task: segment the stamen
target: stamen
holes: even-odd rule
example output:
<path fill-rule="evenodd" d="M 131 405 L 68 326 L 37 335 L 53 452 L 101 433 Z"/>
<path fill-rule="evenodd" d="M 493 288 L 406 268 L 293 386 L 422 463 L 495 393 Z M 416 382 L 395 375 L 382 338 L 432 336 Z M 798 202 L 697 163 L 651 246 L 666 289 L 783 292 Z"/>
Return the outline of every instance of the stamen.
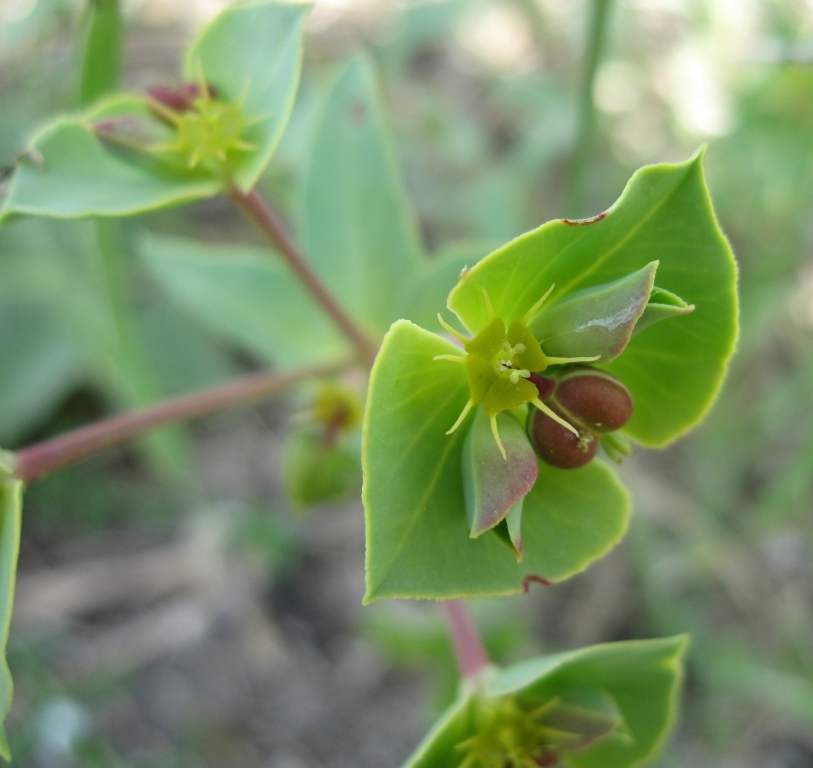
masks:
<path fill-rule="evenodd" d="M 491 303 L 490 298 L 485 288 L 484 287 L 481 289 L 483 294 L 490 321 L 496 317 L 495 312 Z"/>
<path fill-rule="evenodd" d="M 504 460 L 507 460 L 507 455 L 499 434 L 498 429 L 496 413 L 490 416 L 491 430 L 498 447 L 502 455 Z"/>
<path fill-rule="evenodd" d="M 455 338 L 459 341 L 465 345 L 470 340 L 445 322 L 439 312 L 437 316 L 439 322 L 443 328 Z"/>
<path fill-rule="evenodd" d="M 465 356 L 447 355 L 438 355 L 433 358 L 433 360 L 445 360 L 465 364 L 466 360 Z"/>
<path fill-rule="evenodd" d="M 554 412 L 540 400 L 537 398 L 531 401 L 532 404 L 555 421 L 573 433 L 577 438 L 582 439 L 578 431 L 578 430 Z"/>
<path fill-rule="evenodd" d="M 562 358 L 556 357 L 547 357 L 547 361 L 548 365 L 564 364 L 582 362 L 592 362 L 600 359 L 600 355 L 589 357 Z"/>
<path fill-rule="evenodd" d="M 445 433 L 448 435 L 452 434 L 460 425 L 464 420 L 470 411 L 474 404 L 473 400 L 469 399 L 454 425 Z"/>
<path fill-rule="evenodd" d="M 522 318 L 522 322 L 526 325 L 530 322 L 537 313 L 551 293 L 555 289 L 555 284 L 552 284 L 542 297 L 530 308 Z"/>
<path fill-rule="evenodd" d="M 517 384 L 519 380 L 519 372 L 515 370 L 513 370 L 510 375 L 509 378 L 512 384 Z"/>
<path fill-rule="evenodd" d="M 151 109 L 164 119 L 172 124 L 177 126 L 179 122 L 179 118 L 176 112 L 165 105 L 161 102 L 151 96 L 147 95 L 145 99 Z"/>

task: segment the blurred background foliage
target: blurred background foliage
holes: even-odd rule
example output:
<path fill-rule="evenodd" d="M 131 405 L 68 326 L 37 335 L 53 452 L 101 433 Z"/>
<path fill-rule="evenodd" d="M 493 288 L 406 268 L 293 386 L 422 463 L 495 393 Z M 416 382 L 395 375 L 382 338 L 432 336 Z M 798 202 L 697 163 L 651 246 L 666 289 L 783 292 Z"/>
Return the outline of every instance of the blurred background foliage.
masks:
<path fill-rule="evenodd" d="M 592 215 L 608 208 L 638 165 L 685 159 L 703 142 L 713 203 L 741 264 L 742 334 L 726 389 L 705 425 L 666 453 L 639 453 L 621 469 L 635 496 L 636 513 L 628 540 L 619 550 L 567 585 L 474 606 L 498 660 L 592 642 L 690 631 L 694 638 L 682 720 L 659 766 L 813 766 L 813 193 L 813 2 L 809 0 L 617 0 L 609 10 L 607 40 L 592 93 L 598 113 L 583 190 L 572 196 L 571 173 L 591 3 L 586 0 L 317 0 L 307 28 L 305 73 L 292 121 L 263 184 L 290 221 L 297 221 L 302 173 L 315 114 L 340 61 L 362 48 L 375 60 L 402 171 L 427 246 L 435 255 L 464 248 L 479 254 L 553 217 Z M 292 514 L 280 474 L 291 408 L 272 407 L 216 418 L 193 430 L 173 430 L 56 475 L 30 488 L 10 660 L 18 688 L 8 732 L 18 766 L 398 766 L 454 686 L 454 667 L 442 624 L 431 605 L 396 604 L 360 609 L 363 542 L 360 503 L 317 510 L 307 519 Z M 220 380 L 263 362 L 172 302 L 137 252 L 143 229 L 220 243 L 257 241 L 224 201 L 215 200 L 106 227 L 86 222 L 18 221 L 0 233 L 0 444 L 12 449 L 102 415 Z M 76 109 L 85 6 L 81 0 L 5 0 L 0 6 L 0 161 L 10 165 L 37 126 L 60 110 Z M 128 0 L 124 84 L 130 90 L 176 80 L 181 50 L 196 29 L 225 4 L 220 0 Z"/>

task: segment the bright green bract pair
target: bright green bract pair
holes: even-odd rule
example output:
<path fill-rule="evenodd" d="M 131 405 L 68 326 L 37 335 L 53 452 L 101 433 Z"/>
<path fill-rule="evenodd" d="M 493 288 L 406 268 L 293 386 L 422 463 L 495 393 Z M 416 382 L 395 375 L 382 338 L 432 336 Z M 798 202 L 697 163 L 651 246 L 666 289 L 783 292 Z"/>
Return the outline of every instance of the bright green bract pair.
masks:
<path fill-rule="evenodd" d="M 714 218 L 698 155 L 683 164 L 645 167 L 635 174 L 619 201 L 606 214 L 587 221 L 555 220 L 509 243 L 463 273 L 447 302 L 472 338 L 453 331 L 465 349 L 408 321 L 395 322 L 386 337 L 373 371 L 366 412 L 363 454 L 367 527 L 367 601 L 388 597 L 456 598 L 521 592 L 529 575 L 557 582 L 582 570 L 621 540 L 630 514 L 629 496 L 611 469 L 599 460 L 567 472 L 533 462 L 524 446 L 522 404 L 535 402 L 526 366 L 593 358 L 593 365 L 614 375 L 629 390 L 635 411 L 619 434 L 646 447 L 663 447 L 700 422 L 720 389 L 737 332 L 736 269 L 731 251 Z M 503 448 L 477 461 L 467 478 L 466 436 L 489 429 Z M 497 519 L 478 520 L 476 495 L 491 492 L 502 482 L 503 494 Z M 505 518 L 500 536 L 479 536 Z M 496 458 L 504 451 L 510 455 L 503 473 Z"/>

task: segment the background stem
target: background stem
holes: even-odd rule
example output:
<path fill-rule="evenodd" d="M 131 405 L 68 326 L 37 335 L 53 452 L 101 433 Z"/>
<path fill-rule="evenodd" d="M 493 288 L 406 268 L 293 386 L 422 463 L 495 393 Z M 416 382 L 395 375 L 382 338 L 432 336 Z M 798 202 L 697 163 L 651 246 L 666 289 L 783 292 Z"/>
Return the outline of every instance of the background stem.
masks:
<path fill-rule="evenodd" d="M 326 287 L 300 251 L 274 212 L 255 189 L 246 194 L 233 187 L 231 196 L 235 203 L 257 223 L 290 267 L 317 302 L 334 321 L 339 328 L 355 347 L 363 360 L 371 365 L 377 353 L 378 345 L 362 331 Z"/>
<path fill-rule="evenodd" d="M 585 216 L 588 191 L 588 172 L 595 122 L 595 106 L 593 92 L 596 73 L 604 51 L 609 11 L 613 0 L 592 0 L 592 8 L 588 31 L 588 38 L 579 106 L 578 129 L 571 164 L 567 205 L 568 217 Z"/>
<path fill-rule="evenodd" d="M 308 379 L 331 374 L 346 368 L 348 364 L 343 362 L 284 373 L 268 372 L 247 376 L 225 384 L 168 400 L 157 405 L 117 416 L 83 427 L 23 449 L 14 454 L 13 475 L 27 483 L 40 478 L 50 472 L 111 446 L 131 439 L 148 431 L 170 423 L 190 420 L 215 413 L 230 407 L 244 405 L 279 394 Z"/>
<path fill-rule="evenodd" d="M 473 678 L 491 663 L 467 605 L 464 601 L 460 599 L 442 602 L 443 608 L 445 612 L 462 678 Z"/>

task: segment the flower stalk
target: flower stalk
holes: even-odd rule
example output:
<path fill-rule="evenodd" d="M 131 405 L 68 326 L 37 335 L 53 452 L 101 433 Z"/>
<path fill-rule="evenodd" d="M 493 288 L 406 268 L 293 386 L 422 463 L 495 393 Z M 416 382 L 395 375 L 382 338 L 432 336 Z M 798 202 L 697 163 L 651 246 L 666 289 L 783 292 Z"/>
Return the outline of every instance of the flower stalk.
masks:
<path fill-rule="evenodd" d="M 139 436 L 146 432 L 173 423 L 187 421 L 213 414 L 227 408 L 245 405 L 278 395 L 307 380 L 336 373 L 348 366 L 347 361 L 283 373 L 265 372 L 246 376 L 228 383 L 171 399 L 150 407 L 113 417 L 77 429 L 20 450 L 12 455 L 13 475 L 26 483 L 39 479 L 54 470 L 76 462 L 87 456 Z"/>
<path fill-rule="evenodd" d="M 332 319 L 358 352 L 360 359 L 371 366 L 378 351 L 378 344 L 366 334 L 347 313 L 324 284 L 290 236 L 275 213 L 255 189 L 245 194 L 234 186 L 230 191 L 230 197 L 249 217 L 255 221 L 289 266 L 316 301 Z"/>
<path fill-rule="evenodd" d="M 457 599 L 442 602 L 461 675 L 465 679 L 475 678 L 484 669 L 492 664 L 489 658 L 467 605 L 463 600 Z"/>

